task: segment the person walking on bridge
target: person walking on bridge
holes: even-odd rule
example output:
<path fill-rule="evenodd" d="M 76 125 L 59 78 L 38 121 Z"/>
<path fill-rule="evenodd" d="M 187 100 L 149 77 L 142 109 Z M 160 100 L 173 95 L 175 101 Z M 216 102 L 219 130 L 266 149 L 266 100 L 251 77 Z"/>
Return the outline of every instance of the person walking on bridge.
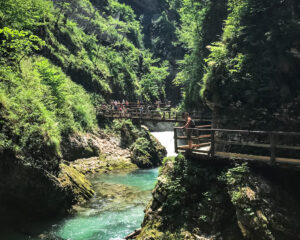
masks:
<path fill-rule="evenodd" d="M 188 142 L 188 148 L 191 149 L 192 149 L 192 141 L 191 136 L 192 138 L 192 132 L 193 132 L 190 128 L 196 127 L 193 125 L 195 125 L 194 122 L 187 111 L 186 113 L 185 111 L 184 116 L 186 122 L 184 126 L 181 128 L 185 129 Z"/>

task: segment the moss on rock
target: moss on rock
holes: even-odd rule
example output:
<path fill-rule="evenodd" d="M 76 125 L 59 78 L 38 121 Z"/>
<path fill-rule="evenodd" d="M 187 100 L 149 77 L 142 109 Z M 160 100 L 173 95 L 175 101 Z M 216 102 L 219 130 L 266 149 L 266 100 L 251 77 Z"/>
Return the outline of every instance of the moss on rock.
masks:
<path fill-rule="evenodd" d="M 84 175 L 80 173 L 73 167 L 65 164 L 61 164 L 57 173 L 52 173 L 28 164 L 24 164 L 16 159 L 8 163 L 5 167 L 0 168 L 0 173 L 1 177 L 0 184 L 0 208 L 8 212 L 8 214 L 12 215 L 12 219 L 18 219 L 22 220 L 24 216 L 32 218 L 47 218 L 61 214 L 65 214 L 73 205 L 80 201 L 89 199 L 93 195 L 93 191 L 89 182 Z"/>
<path fill-rule="evenodd" d="M 254 240 L 277 239 L 283 240 L 294 239 L 300 239 L 299 216 L 300 207 L 297 203 L 300 198 L 298 191 L 299 187 L 292 183 L 299 182 L 299 176 L 294 172 L 285 172 L 288 170 L 260 169 L 252 168 L 245 165 L 218 164 L 191 158 L 187 159 L 181 155 L 174 158 L 166 158 L 162 169 L 158 178 L 158 182 L 153 192 L 152 200 L 147 207 L 141 233 L 137 239 L 141 240 L 174 239 L 209 239 L 218 240 L 223 239 L 234 240 L 249 239 Z"/>
<path fill-rule="evenodd" d="M 91 183 L 88 181 L 86 177 L 75 168 L 72 166 L 63 163 L 59 165 L 61 170 L 57 179 L 59 182 L 60 186 L 64 189 L 69 189 L 72 191 L 74 198 L 74 203 L 77 202 L 81 202 L 89 199 L 94 195 L 94 191 L 92 189 Z"/>
<path fill-rule="evenodd" d="M 145 168 L 156 167 L 162 164 L 162 159 L 166 156 L 166 151 L 164 147 L 152 136 L 151 135 L 150 140 L 143 137 L 139 138 L 132 144 L 131 148 L 132 154 L 131 159 L 132 157 L 132 162 L 134 163 L 141 168 Z"/>
<path fill-rule="evenodd" d="M 114 121 L 114 124 L 113 124 L 115 131 L 119 132 L 121 136 L 121 146 L 126 147 L 130 147 L 131 153 L 131 159 L 134 164 L 141 168 L 148 168 L 160 166 L 164 157 L 166 156 L 167 152 L 165 148 L 159 142 L 150 132 L 146 126 L 137 126 L 133 124 L 130 120 L 124 120 L 120 121 Z"/>
<path fill-rule="evenodd" d="M 135 169 L 139 168 L 133 163 L 132 163 L 130 159 L 122 157 L 118 158 L 111 158 L 108 156 L 104 154 L 100 154 L 100 156 L 86 159 L 78 159 L 71 164 L 73 166 L 80 172 L 84 174 L 106 173 L 111 171 L 118 170 L 129 170 Z"/>

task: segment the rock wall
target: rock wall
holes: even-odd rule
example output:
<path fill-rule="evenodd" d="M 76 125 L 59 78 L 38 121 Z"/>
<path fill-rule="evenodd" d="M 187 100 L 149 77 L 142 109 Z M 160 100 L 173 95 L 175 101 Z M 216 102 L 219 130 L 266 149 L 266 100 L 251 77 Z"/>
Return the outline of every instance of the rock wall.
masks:
<path fill-rule="evenodd" d="M 237 165 L 221 163 L 213 163 L 196 159 L 185 159 L 182 155 L 176 158 L 166 160 L 153 193 L 153 198 L 147 207 L 141 233 L 137 239 L 144 240 L 175 239 L 187 239 L 236 240 L 249 239 L 257 240 L 276 239 L 281 240 L 300 239 L 300 208 L 298 203 L 300 199 L 299 186 L 294 182 L 299 182 L 299 173 L 283 169 L 257 168 L 241 164 Z"/>
<path fill-rule="evenodd" d="M 76 169 L 61 163 L 59 172 L 57 175 L 29 165 L 25 165 L 17 161 L 11 159 L 12 164 L 7 164 L 6 168 L 0 167 L 0 174 L 1 178 L 0 183 L 0 210 L 3 214 L 2 217 L 9 216 L 15 219 L 22 220 L 26 219 L 45 218 L 57 216 L 65 213 L 75 204 L 80 201 L 86 200 L 93 196 L 94 193 L 88 180 L 80 173 Z"/>

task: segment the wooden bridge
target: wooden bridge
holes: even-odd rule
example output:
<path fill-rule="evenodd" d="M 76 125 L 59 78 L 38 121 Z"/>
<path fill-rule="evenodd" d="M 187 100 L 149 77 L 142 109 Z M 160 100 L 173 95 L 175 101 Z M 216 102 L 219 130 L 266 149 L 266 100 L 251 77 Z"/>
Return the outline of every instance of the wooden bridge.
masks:
<path fill-rule="evenodd" d="M 268 163 L 272 165 L 279 164 L 287 164 L 300 165 L 300 132 L 278 132 L 256 131 L 239 130 L 215 129 L 207 128 L 207 126 L 200 127 L 191 129 L 174 128 L 174 135 L 175 149 L 176 153 L 187 153 L 197 157 L 208 157 L 211 159 L 225 159 L 262 162 Z M 192 144 L 190 149 L 188 144 L 189 140 Z M 190 131 L 190 134 L 186 134 L 186 131 Z"/>
<path fill-rule="evenodd" d="M 103 109 L 98 111 L 98 114 L 106 118 L 117 119 L 121 119 L 142 120 L 146 121 L 167 122 L 185 122 L 185 120 L 182 112 L 177 112 L 169 110 L 162 109 L 158 110 L 149 110 L 144 108 L 136 107 L 130 107 L 132 108 L 127 108 L 126 111 L 118 110 L 107 109 Z M 211 116 L 206 116 L 205 117 L 203 113 L 194 112 L 190 113 L 192 119 L 196 122 L 202 121 L 201 122 L 205 122 L 210 125 L 211 120 Z"/>

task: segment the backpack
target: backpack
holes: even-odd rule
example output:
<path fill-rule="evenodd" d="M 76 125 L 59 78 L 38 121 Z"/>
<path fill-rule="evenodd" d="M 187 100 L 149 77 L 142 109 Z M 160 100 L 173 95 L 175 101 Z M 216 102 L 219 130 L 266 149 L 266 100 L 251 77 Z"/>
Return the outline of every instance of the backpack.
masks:
<path fill-rule="evenodd" d="M 196 126 L 195 121 L 192 119 L 191 121 L 190 128 L 195 128 Z"/>

